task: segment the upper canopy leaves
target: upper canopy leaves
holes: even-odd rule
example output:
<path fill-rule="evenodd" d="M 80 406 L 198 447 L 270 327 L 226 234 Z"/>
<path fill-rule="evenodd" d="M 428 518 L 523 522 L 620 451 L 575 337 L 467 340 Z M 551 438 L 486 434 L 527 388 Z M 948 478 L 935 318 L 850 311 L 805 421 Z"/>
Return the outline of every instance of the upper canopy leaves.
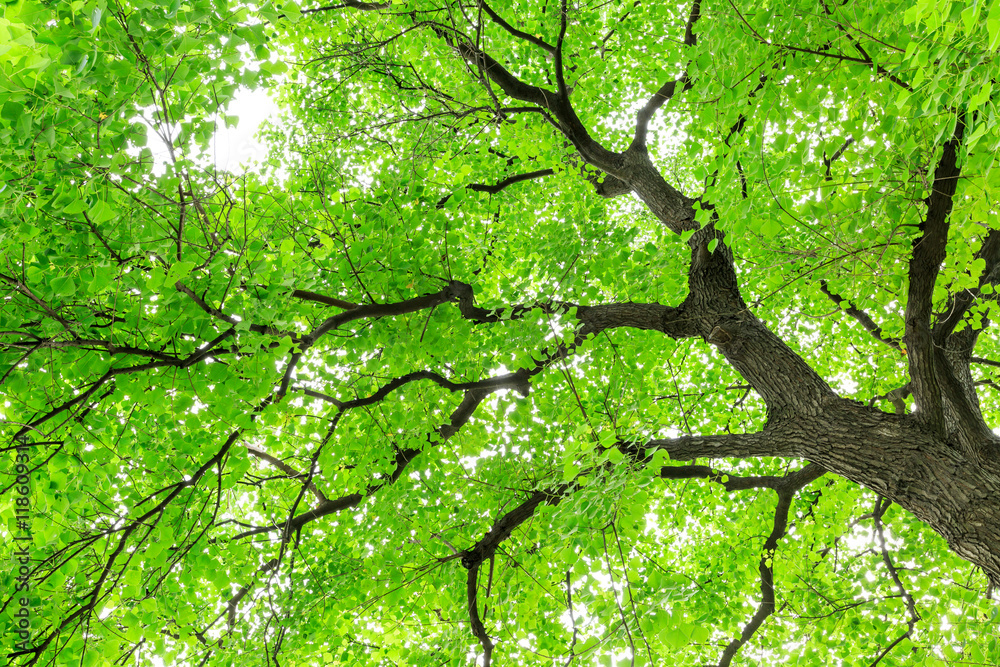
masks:
<path fill-rule="evenodd" d="M 5 655 L 15 665 L 194 664 L 593 664 L 597 659 L 641 664 L 991 663 L 999 660 L 983 573 L 1000 577 L 996 498 L 995 283 L 998 276 L 996 83 L 1000 4 L 793 1 L 780 3 L 451 3 L 445 0 L 334 4 L 19 0 L 0 17 L 0 396 L 8 470 L 2 487 L 3 543 L 13 545 L 0 618 L 11 629 L 28 617 L 27 635 L 5 634 Z M 239 111 L 229 106 L 240 87 L 272 89 L 283 111 L 264 131 L 272 153 L 248 175 L 214 168 L 211 137 Z"/>

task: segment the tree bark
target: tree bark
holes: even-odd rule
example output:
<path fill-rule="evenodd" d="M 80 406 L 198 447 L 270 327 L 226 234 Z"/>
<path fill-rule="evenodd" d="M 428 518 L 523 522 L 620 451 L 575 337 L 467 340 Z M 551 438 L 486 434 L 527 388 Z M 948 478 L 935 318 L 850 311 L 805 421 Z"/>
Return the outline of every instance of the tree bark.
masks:
<path fill-rule="evenodd" d="M 659 328 L 673 337 L 698 336 L 714 346 L 766 402 L 769 421 L 761 434 L 744 434 L 741 440 L 710 437 L 653 442 L 678 459 L 729 456 L 791 456 L 804 458 L 898 503 L 940 534 L 957 554 L 982 568 L 993 585 L 1000 585 L 1000 441 L 983 421 L 969 368 L 976 333 L 946 331 L 939 338 L 945 349 L 933 344 L 930 297 L 938 270 L 947 240 L 947 218 L 957 176 L 956 147 L 961 138 L 961 124 L 946 148 L 936 175 L 938 183 L 928 205 L 927 244 L 915 250 L 910 272 L 918 286 L 907 306 L 907 338 L 912 379 L 917 380 L 918 411 L 908 415 L 889 414 L 839 397 L 810 365 L 753 315 L 742 297 L 731 251 L 712 223 L 698 230 L 690 239 L 689 295 L 667 319 L 685 323 L 684 329 Z M 634 157 L 632 148 L 617 165 L 595 164 L 628 185 L 658 219 L 677 233 L 695 228 L 692 200 L 668 184 L 645 155 Z M 994 278 L 995 258 L 983 280 Z M 1000 254 L 991 242 L 983 253 Z"/>

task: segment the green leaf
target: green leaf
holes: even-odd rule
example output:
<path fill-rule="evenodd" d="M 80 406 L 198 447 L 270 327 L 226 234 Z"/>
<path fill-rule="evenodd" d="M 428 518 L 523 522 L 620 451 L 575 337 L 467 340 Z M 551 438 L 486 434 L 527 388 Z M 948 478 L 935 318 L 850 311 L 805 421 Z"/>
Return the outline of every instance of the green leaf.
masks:
<path fill-rule="evenodd" d="M 573 4 L 564 17 L 546 2 L 503 3 L 482 14 L 448 0 L 332 7 L 286 2 L 24 0 L 5 4 L 0 25 L 0 417 L 8 477 L 0 503 L 7 560 L 31 562 L 24 596 L 12 569 L 2 603 L 6 623 L 28 608 L 37 665 L 185 664 L 224 667 L 280 660 L 286 665 L 460 665 L 482 662 L 486 632 L 497 664 L 712 664 L 762 604 L 760 565 L 772 566 L 777 604 L 733 664 L 1000 664 L 988 583 L 999 578 L 1000 549 L 984 536 L 1000 533 L 1000 489 L 989 456 L 969 457 L 966 445 L 1000 425 L 1000 396 L 990 365 L 1000 358 L 995 249 L 1000 177 L 995 111 L 1000 3 L 874 2 L 817 7 L 738 2 L 702 7 L 702 16 L 668 3 Z M 919 382 L 940 348 L 960 382 L 942 393 Z M 888 647 L 911 619 L 900 589 L 916 604 L 913 638 Z M 258 138 L 219 142 L 225 126 L 252 133 Z M 471 634 L 470 589 L 483 629 Z"/>
<path fill-rule="evenodd" d="M 52 290 L 55 296 L 62 297 L 73 296 L 76 292 L 77 287 L 74 279 L 70 276 L 61 276 L 53 279 L 51 283 Z"/>
<path fill-rule="evenodd" d="M 100 200 L 96 200 L 89 210 L 89 216 L 92 223 L 97 224 L 101 224 L 115 219 L 119 213 L 114 207 L 105 202 Z"/>
<path fill-rule="evenodd" d="M 171 265 L 165 277 L 163 282 L 168 285 L 172 285 L 177 282 L 185 279 L 196 265 L 195 262 L 185 261 L 180 261 Z"/>

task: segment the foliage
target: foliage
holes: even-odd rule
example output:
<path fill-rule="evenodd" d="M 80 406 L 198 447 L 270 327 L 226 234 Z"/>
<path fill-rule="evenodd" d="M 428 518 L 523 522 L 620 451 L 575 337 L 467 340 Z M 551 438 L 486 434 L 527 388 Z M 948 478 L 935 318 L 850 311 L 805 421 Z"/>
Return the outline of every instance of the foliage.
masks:
<path fill-rule="evenodd" d="M 808 421 L 800 405 L 829 382 L 848 410 L 938 438 L 949 456 L 965 456 L 964 422 L 950 422 L 948 390 L 927 392 L 921 326 L 970 339 L 957 382 L 972 388 L 985 424 L 997 421 L 996 243 L 999 3 L 875 0 L 662 4 L 409 0 L 329 6 L 196 0 L 19 0 L 0 17 L 0 396 L 5 459 L 0 510 L 12 568 L 2 575 L 4 650 L 11 665 L 684 664 L 998 664 L 1000 655 L 987 576 L 956 535 L 970 532 L 943 491 L 939 524 L 894 473 L 909 466 L 887 454 L 875 468 L 849 458 L 884 432 L 847 419 L 794 448 L 782 433 Z M 212 136 L 235 119 L 230 104 L 240 87 L 272 89 L 283 111 L 265 130 L 271 157 L 243 175 L 212 166 Z M 693 310 L 711 294 L 733 296 L 735 311 Z M 22 510 L 18 464 L 30 468 L 30 516 Z M 729 270 L 739 286 L 702 288 L 697 281 Z M 920 259 L 944 224 L 942 259 Z M 987 464 L 966 490 L 998 479 Z M 31 637 L 14 632 L 27 613 Z"/>

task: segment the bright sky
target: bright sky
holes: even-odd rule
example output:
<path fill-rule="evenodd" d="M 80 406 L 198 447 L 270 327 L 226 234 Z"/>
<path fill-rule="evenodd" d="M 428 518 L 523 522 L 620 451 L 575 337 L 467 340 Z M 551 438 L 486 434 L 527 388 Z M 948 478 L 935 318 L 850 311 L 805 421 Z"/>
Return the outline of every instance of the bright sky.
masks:
<path fill-rule="evenodd" d="M 278 107 L 265 90 L 252 91 L 240 89 L 229 107 L 228 113 L 240 117 L 237 128 L 220 127 L 215 136 L 215 164 L 218 169 L 240 173 L 253 161 L 262 161 L 266 156 L 266 147 L 254 137 L 261 124 L 266 120 L 277 115 Z"/>
<path fill-rule="evenodd" d="M 265 90 L 256 90 L 240 89 L 226 111 L 230 115 L 237 115 L 240 119 L 236 128 L 227 128 L 220 118 L 213 143 L 214 161 L 217 170 L 225 170 L 238 174 L 250 170 L 253 161 L 263 161 L 268 151 L 263 143 L 255 139 L 255 135 L 264 121 L 277 116 L 278 108 L 274 100 L 270 98 Z M 154 162 L 154 173 L 159 174 L 163 173 L 164 166 L 169 160 L 168 150 L 155 131 L 151 130 L 147 135 L 147 146 L 152 151 Z M 144 115 L 148 119 L 152 114 L 147 111 Z M 138 156 L 138 148 L 130 151 Z"/>

